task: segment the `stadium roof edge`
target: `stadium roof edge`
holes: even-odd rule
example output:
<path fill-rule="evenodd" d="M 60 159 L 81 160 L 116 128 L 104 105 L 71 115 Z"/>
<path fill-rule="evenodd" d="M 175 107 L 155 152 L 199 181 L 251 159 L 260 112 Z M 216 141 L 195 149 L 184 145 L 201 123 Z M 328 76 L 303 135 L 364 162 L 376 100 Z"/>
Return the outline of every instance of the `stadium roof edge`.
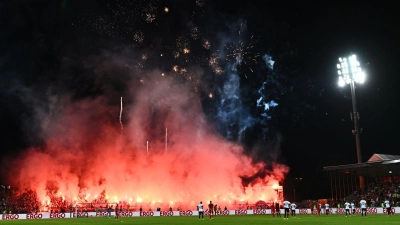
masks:
<path fill-rule="evenodd" d="M 368 161 L 369 162 L 383 161 L 392 160 L 396 160 L 400 159 L 400 155 L 396 155 L 380 154 L 376 154 L 376 153 L 372 155 Z"/>
<path fill-rule="evenodd" d="M 400 176 L 400 156 L 398 155 L 377 154 L 373 154 L 371 158 L 367 162 L 363 163 L 349 164 L 346 165 L 330 166 L 323 167 L 323 171 L 334 171 L 346 173 L 351 173 L 355 175 L 365 176 L 372 177 L 380 177 L 392 175 Z"/>

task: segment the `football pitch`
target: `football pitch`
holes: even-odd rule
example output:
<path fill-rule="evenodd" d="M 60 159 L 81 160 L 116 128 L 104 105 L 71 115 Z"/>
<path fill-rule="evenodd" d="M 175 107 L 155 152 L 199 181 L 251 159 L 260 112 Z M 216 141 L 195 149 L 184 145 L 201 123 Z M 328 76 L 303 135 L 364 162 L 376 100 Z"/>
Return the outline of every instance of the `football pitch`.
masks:
<path fill-rule="evenodd" d="M 0 224 L 31 224 L 66 224 L 70 225 L 103 224 L 150 224 L 165 225 L 188 224 L 210 224 L 233 225 L 254 225 L 277 224 L 316 225 L 326 225 L 349 224 L 354 225 L 358 224 L 367 225 L 374 225 L 395 224 L 399 224 L 400 215 L 395 215 L 389 216 L 382 214 L 376 214 L 374 215 L 367 215 L 367 218 L 363 218 L 359 215 L 351 217 L 346 217 L 343 215 L 315 216 L 307 215 L 300 215 L 295 218 L 291 217 L 287 220 L 284 220 L 283 217 L 273 217 L 269 215 L 218 216 L 211 221 L 208 217 L 204 217 L 204 220 L 199 220 L 197 216 L 181 217 L 183 216 L 165 217 L 120 217 L 117 221 L 113 218 L 103 217 L 78 218 L 74 219 L 52 219 L 30 220 L 0 220 Z"/>

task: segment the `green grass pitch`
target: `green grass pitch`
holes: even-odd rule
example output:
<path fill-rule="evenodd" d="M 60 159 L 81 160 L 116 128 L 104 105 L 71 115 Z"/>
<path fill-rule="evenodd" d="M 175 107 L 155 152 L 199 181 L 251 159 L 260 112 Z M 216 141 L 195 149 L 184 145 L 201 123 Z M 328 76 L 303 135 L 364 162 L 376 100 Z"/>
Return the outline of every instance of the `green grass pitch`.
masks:
<path fill-rule="evenodd" d="M 97 217 L 70 219 L 52 219 L 30 220 L 0 220 L 0 224 L 11 224 L 15 225 L 24 224 L 34 225 L 51 224 L 85 225 L 88 224 L 92 225 L 96 224 L 100 225 L 105 224 L 146 224 L 169 225 L 192 224 L 209 224 L 232 225 L 251 225 L 282 224 L 311 225 L 338 225 L 342 224 L 357 225 L 371 225 L 400 224 L 400 215 L 396 215 L 389 216 L 382 214 L 377 214 L 375 215 L 367 215 L 367 218 L 363 218 L 359 215 L 352 217 L 346 217 L 343 215 L 315 216 L 307 215 L 300 215 L 295 218 L 291 217 L 287 220 L 284 220 L 283 217 L 273 217 L 270 215 L 243 215 L 221 216 L 217 216 L 214 220 L 210 220 L 209 217 L 205 217 L 204 220 L 199 220 L 197 216 L 182 217 L 184 216 L 164 217 L 120 217 L 117 221 L 113 218 L 101 218 Z"/>

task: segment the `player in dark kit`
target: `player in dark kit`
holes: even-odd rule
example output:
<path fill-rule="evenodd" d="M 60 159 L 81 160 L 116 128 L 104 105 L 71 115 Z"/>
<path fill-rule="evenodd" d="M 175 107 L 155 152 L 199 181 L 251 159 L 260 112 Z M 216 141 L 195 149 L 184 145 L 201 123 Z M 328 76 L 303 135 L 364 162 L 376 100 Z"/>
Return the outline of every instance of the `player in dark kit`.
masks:
<path fill-rule="evenodd" d="M 209 210 L 210 220 L 214 218 L 214 205 L 211 200 L 210 203 L 208 205 Z"/>
<path fill-rule="evenodd" d="M 119 209 L 118 208 L 118 202 L 115 208 L 115 219 L 118 219 L 118 215 L 119 217 L 118 213 Z"/>
<path fill-rule="evenodd" d="M 271 213 L 272 217 L 275 217 L 275 209 L 274 202 L 271 206 Z"/>
<path fill-rule="evenodd" d="M 275 205 L 275 211 L 278 218 L 278 216 L 281 217 L 280 208 L 280 206 L 278 202 L 276 202 Z"/>
<path fill-rule="evenodd" d="M 111 216 L 111 210 L 112 212 L 111 206 L 108 206 L 107 211 L 109 219 Z"/>

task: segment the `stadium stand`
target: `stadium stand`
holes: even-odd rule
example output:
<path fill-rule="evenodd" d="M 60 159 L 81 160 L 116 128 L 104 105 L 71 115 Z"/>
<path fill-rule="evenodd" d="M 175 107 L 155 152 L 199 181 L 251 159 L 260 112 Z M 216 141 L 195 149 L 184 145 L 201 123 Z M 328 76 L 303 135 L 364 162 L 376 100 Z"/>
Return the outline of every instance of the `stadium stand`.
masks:
<path fill-rule="evenodd" d="M 329 172 L 330 174 L 332 200 L 337 204 L 343 205 L 343 201 L 353 201 L 357 204 L 361 198 L 365 198 L 369 207 L 381 207 L 384 200 L 388 198 L 392 206 L 400 206 L 400 200 L 399 193 L 400 185 L 400 155 L 373 154 L 367 162 L 362 163 L 323 167 L 323 170 Z M 359 178 L 360 176 L 364 177 L 364 186 L 360 187 Z"/>

